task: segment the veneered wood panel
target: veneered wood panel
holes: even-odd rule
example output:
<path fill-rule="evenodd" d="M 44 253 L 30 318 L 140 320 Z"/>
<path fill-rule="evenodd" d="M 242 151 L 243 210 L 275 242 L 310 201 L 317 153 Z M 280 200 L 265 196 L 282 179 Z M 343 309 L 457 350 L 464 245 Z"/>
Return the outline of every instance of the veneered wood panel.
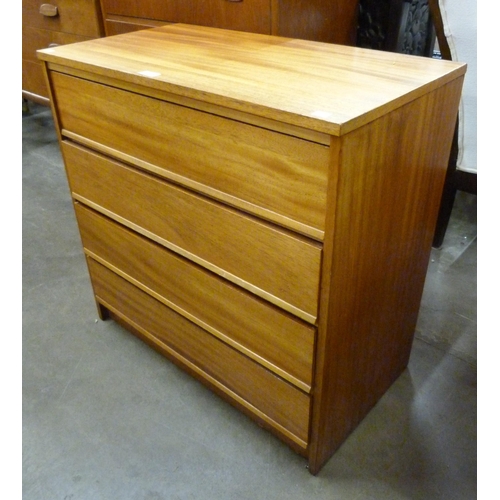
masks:
<path fill-rule="evenodd" d="M 197 190 L 306 234 L 321 238 L 324 228 L 329 151 L 326 146 L 188 108 L 86 81 L 62 74 L 54 73 L 55 95 L 60 107 L 59 118 L 63 129 L 91 140 L 128 156 L 127 160 L 150 169 L 155 173 L 177 181 Z"/>
<path fill-rule="evenodd" d="M 105 15 L 109 14 L 113 14 L 125 16 L 138 17 L 146 17 L 145 13 L 141 16 L 140 12 L 141 10 L 140 5 L 138 0 L 101 0 L 101 4 Z M 150 0 L 141 0 L 141 2 L 144 6 L 145 10 L 149 8 L 147 6 L 151 3 Z"/>
<path fill-rule="evenodd" d="M 186 319 L 92 259 L 87 259 L 97 300 L 124 318 L 155 342 L 167 354 L 173 356 L 191 369 L 195 369 L 198 375 L 212 383 L 249 409 L 256 417 L 264 420 L 296 442 L 300 446 L 305 450 L 308 440 L 310 400 L 307 395 L 281 379 L 274 374 L 217 339 Z"/>
<path fill-rule="evenodd" d="M 462 82 L 460 78 L 434 92 L 340 139 L 333 138 L 332 151 L 337 153 L 332 159 L 331 208 L 329 214 L 323 271 L 316 367 L 313 431 L 310 464 L 313 473 L 319 469 L 406 367 L 409 357 L 423 289 L 451 142 Z"/>
<path fill-rule="evenodd" d="M 82 240 L 86 253 L 143 289 L 151 293 L 181 314 L 305 391 L 310 391 L 311 383 L 315 329 L 243 291 L 230 283 L 182 258 L 160 246 L 87 208 L 77 202 L 75 208 Z"/>
<path fill-rule="evenodd" d="M 220 12 L 220 21 L 213 24 L 210 21 L 197 23 L 205 25 L 246 32 L 265 34 L 271 34 L 271 13 L 270 0 L 244 0 L 237 2 L 229 0 L 218 0 Z"/>
<path fill-rule="evenodd" d="M 30 27 L 79 35 L 90 37 L 100 37 L 102 32 L 101 23 L 101 18 L 99 2 L 95 0 L 57 0 L 51 3 L 57 7 L 57 15 L 53 17 L 48 17 L 39 13 L 40 7 L 44 2 L 41 0 L 23 0 L 22 5 L 22 23 L 23 27 Z"/>
<path fill-rule="evenodd" d="M 110 14 L 157 20 L 169 22 L 193 24 L 221 28 L 270 34 L 271 21 L 270 0 L 246 0 L 238 2 L 233 2 L 226 0 L 188 0 L 176 1 L 154 0 L 102 0 L 103 8 L 105 17 Z"/>
<path fill-rule="evenodd" d="M 321 246 L 256 220 L 236 211 L 95 153 L 64 141 L 62 149 L 73 196 L 105 214 L 152 238 L 184 256 L 311 323 L 316 322 L 321 258 Z"/>
<path fill-rule="evenodd" d="M 277 19 L 274 23 L 276 27 L 276 34 L 280 36 L 298 38 L 345 45 L 355 45 L 355 39 L 357 24 L 358 2 L 353 0 L 276 0 L 278 4 Z"/>

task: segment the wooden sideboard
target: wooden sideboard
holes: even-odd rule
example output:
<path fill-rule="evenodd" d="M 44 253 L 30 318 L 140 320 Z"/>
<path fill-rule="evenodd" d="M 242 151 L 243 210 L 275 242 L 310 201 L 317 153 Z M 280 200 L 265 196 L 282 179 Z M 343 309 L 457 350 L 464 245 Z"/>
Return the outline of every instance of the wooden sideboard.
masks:
<path fill-rule="evenodd" d="M 462 64 L 322 43 L 178 24 L 39 51 L 50 83 L 53 111 L 98 310 L 102 320 L 110 315 L 306 457 L 311 471 L 315 475 L 408 364 L 465 70 Z"/>
<path fill-rule="evenodd" d="M 44 104 L 48 104 L 48 93 L 41 65 L 36 56 L 36 50 L 51 46 L 78 42 L 102 36 L 103 32 L 99 0 L 56 0 L 46 3 L 40 0 L 22 0 L 22 91 L 23 97 Z"/>
<path fill-rule="evenodd" d="M 342 44 L 355 45 L 356 36 L 358 1 L 354 0 L 187 0 L 177 1 L 151 0 L 101 0 L 106 35 L 113 35 L 168 23 L 184 23 L 290 37 Z"/>

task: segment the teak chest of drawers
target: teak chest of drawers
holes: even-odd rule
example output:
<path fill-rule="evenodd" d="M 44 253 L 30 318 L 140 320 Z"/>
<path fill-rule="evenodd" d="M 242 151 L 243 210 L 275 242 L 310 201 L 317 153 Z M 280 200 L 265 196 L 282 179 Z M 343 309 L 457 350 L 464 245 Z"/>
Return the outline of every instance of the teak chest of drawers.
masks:
<path fill-rule="evenodd" d="M 40 51 L 45 65 L 52 106 L 100 318 L 109 314 L 307 457 L 311 473 L 316 473 L 408 364 L 465 69 L 462 64 L 277 37 L 183 25 L 172 25 Z"/>

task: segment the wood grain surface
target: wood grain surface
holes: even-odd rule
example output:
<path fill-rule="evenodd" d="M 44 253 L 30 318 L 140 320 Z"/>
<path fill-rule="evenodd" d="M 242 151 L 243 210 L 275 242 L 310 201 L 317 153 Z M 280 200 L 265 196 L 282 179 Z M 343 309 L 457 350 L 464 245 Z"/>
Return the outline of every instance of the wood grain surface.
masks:
<path fill-rule="evenodd" d="M 114 76 L 118 72 L 123 80 L 266 117 L 334 135 L 340 135 L 371 121 L 465 73 L 465 64 L 330 44 L 186 25 L 170 25 L 164 27 L 94 40 L 74 45 L 39 51 L 39 56 L 49 62 L 63 63 L 72 68 L 91 70 L 95 75 Z"/>
<path fill-rule="evenodd" d="M 97 84 L 78 78 L 56 73 L 53 77 L 56 90 L 55 96 L 60 106 L 60 121 L 64 134 L 106 152 L 109 148 L 128 162 L 215 198 L 310 236 L 321 239 L 324 229 L 329 151 L 326 146 L 262 128 L 197 110 Z"/>
<path fill-rule="evenodd" d="M 93 278 L 93 284 L 97 300 L 137 328 L 167 354 L 174 357 L 184 365 L 196 371 L 197 375 L 229 394 L 241 404 L 253 410 L 254 414 L 273 425 L 304 449 L 308 438 L 310 403 L 309 396 L 281 379 L 274 374 L 228 346 L 194 324 L 90 258 L 88 262 Z"/>
<path fill-rule="evenodd" d="M 274 307 L 187 260 L 89 209 L 77 202 L 75 208 L 85 253 L 142 289 L 225 342 L 257 361 L 306 392 L 311 392 L 313 353 L 316 329 Z"/>
<path fill-rule="evenodd" d="M 256 220 L 241 213 L 107 158 L 64 141 L 63 150 L 71 189 L 74 197 L 117 221 L 162 244 L 174 251 L 303 319 L 315 325 L 317 315 L 321 257 L 320 245 Z"/>

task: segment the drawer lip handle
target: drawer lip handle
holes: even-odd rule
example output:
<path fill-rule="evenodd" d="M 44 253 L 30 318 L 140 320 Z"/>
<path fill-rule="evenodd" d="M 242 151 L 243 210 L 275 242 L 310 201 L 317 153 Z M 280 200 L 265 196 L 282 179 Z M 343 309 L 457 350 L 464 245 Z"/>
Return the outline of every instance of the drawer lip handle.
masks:
<path fill-rule="evenodd" d="M 39 13 L 44 16 L 49 17 L 54 17 L 58 16 L 58 8 L 56 5 L 48 4 L 43 4 L 40 6 Z"/>

